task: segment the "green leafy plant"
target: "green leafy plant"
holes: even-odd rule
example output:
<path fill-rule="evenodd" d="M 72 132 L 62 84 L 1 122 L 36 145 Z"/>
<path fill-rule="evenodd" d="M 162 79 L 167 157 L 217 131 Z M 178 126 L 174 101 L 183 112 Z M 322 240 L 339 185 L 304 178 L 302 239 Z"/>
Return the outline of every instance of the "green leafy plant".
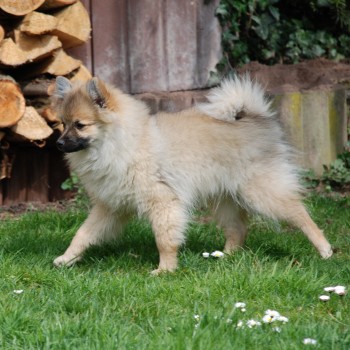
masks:
<path fill-rule="evenodd" d="M 61 189 L 65 190 L 66 191 L 70 191 L 74 193 L 75 195 L 74 199 L 78 206 L 83 207 L 88 207 L 88 202 L 89 202 L 87 194 L 78 177 L 75 173 L 72 173 L 70 177 L 65 180 L 61 185 Z"/>
<path fill-rule="evenodd" d="M 335 188 L 339 188 L 350 184 L 350 151 L 348 150 L 338 156 L 338 157 L 333 163 L 328 166 L 324 165 L 324 172 L 321 178 L 322 181 L 327 185 L 329 189 Z"/>
<path fill-rule="evenodd" d="M 321 176 L 316 175 L 314 171 L 311 169 L 302 172 L 301 175 L 302 182 L 305 187 L 309 189 L 319 189 L 329 191 L 340 190 L 348 190 L 350 187 L 350 149 L 347 149 L 337 157 L 337 159 L 329 165 L 323 165 L 324 170 Z"/>
<path fill-rule="evenodd" d="M 284 2 L 280 0 L 222 0 L 217 10 L 217 14 L 223 28 L 222 39 L 223 48 L 225 55 L 220 68 L 241 65 L 253 60 L 268 64 L 281 63 L 295 63 L 305 59 L 309 59 L 322 56 L 332 59 L 339 59 L 350 56 L 350 40 L 349 36 L 350 30 L 350 3 L 343 0 L 324 0 Z"/>

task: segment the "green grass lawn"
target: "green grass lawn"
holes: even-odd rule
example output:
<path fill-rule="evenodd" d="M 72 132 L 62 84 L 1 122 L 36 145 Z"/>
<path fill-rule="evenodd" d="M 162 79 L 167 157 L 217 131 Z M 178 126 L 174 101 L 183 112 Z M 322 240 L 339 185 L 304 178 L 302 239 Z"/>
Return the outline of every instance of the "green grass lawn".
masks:
<path fill-rule="evenodd" d="M 322 260 L 301 233 L 284 224 L 271 222 L 255 217 L 250 226 L 250 234 L 244 250 L 223 259 L 203 258 L 201 253 L 223 249 L 223 236 L 213 225 L 194 223 L 189 227 L 187 244 L 180 251 L 180 267 L 177 272 L 156 277 L 149 274 L 157 266 L 158 254 L 150 228 L 146 223 L 138 221 L 131 223 L 122 239 L 118 242 L 89 250 L 83 261 L 73 268 L 55 269 L 51 261 L 64 251 L 86 215 L 84 211 L 29 213 L 19 217 L 2 221 L 0 227 L 0 349 L 214 349 L 350 349 L 350 296 L 331 295 L 330 301 L 322 302 L 318 299 L 326 286 L 343 285 L 350 289 L 350 197 L 332 199 L 321 196 L 312 196 L 306 201 L 314 219 L 325 231 L 332 244 L 338 251 L 331 260 Z M 267 309 L 277 310 L 290 320 L 285 324 L 276 323 L 247 328 L 246 321 L 253 319 L 260 321 Z M 317 345 L 303 345 L 303 338 L 317 339 Z M 245 313 L 233 306 L 236 302 L 246 302 Z M 236 327 L 240 319 L 245 327 Z M 22 294 L 15 294 L 13 290 L 23 290 Z"/>

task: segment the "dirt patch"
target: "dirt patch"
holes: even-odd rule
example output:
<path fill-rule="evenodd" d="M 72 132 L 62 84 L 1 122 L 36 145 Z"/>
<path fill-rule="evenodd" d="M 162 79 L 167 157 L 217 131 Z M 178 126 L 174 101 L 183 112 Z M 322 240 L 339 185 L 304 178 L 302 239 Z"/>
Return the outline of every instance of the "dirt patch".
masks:
<path fill-rule="evenodd" d="M 335 62 L 323 58 L 319 58 L 293 65 L 279 64 L 272 66 L 263 65 L 257 62 L 251 62 L 238 70 L 239 74 L 248 72 L 255 79 L 266 87 L 267 91 L 274 94 L 293 91 L 329 89 L 330 86 L 341 84 L 350 84 L 350 64 Z"/>
<path fill-rule="evenodd" d="M 13 219 L 18 217 L 24 214 L 33 212 L 37 212 L 54 211 L 63 212 L 75 205 L 73 200 L 66 200 L 64 201 L 50 202 L 46 203 L 34 202 L 29 202 L 21 203 L 5 206 L 0 206 L 0 221 L 6 219 Z"/>

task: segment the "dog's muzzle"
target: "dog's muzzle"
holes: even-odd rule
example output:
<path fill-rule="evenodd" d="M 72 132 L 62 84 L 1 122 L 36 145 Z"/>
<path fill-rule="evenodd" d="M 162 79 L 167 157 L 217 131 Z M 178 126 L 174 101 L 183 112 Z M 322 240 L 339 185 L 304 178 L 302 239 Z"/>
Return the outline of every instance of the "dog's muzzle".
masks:
<path fill-rule="evenodd" d="M 61 137 L 56 141 L 56 145 L 59 150 L 66 153 L 71 153 L 79 151 L 87 148 L 89 144 L 89 139 L 81 138 L 72 140 L 74 139 L 63 138 Z"/>

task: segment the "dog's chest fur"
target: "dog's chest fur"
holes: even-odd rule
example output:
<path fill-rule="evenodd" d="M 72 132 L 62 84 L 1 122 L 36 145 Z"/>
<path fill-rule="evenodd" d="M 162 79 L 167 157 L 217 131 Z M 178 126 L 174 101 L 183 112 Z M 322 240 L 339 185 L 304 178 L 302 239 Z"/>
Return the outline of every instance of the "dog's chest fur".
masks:
<path fill-rule="evenodd" d="M 71 168 L 78 176 L 81 180 L 90 198 L 94 201 L 98 201 L 103 203 L 111 209 L 118 211 L 137 211 L 137 203 L 134 183 L 134 178 L 132 166 L 121 159 L 117 161 L 106 161 L 107 157 L 99 158 L 93 154 L 87 154 L 83 152 L 79 153 L 71 154 L 67 157 L 69 161 Z"/>

